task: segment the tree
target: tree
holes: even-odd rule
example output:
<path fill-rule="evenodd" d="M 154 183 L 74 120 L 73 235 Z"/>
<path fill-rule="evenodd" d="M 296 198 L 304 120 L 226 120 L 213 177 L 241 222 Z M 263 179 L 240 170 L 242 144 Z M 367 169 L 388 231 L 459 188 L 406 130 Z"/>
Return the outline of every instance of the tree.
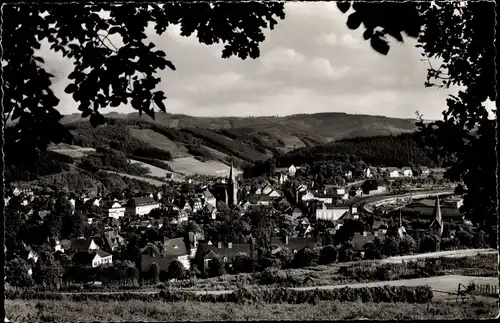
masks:
<path fill-rule="evenodd" d="M 254 260 L 250 257 L 246 255 L 236 255 L 232 260 L 232 270 L 236 273 L 248 273 L 253 272 L 254 266 Z"/>
<path fill-rule="evenodd" d="M 432 252 L 433 252 L 437 251 L 439 246 L 438 242 L 439 240 L 436 236 L 430 235 L 425 235 L 422 239 L 420 243 L 419 249 L 421 253 Z"/>
<path fill-rule="evenodd" d="M 25 155 L 45 148 L 50 141 L 58 143 L 63 139 L 70 140 L 72 136 L 59 122 L 62 116 L 55 108 L 59 101 L 50 88 L 52 76 L 42 67 L 43 59 L 35 55 L 35 50 L 40 48 L 42 42 L 48 42 L 53 50 L 72 60 L 75 67 L 68 77 L 71 82 L 65 89 L 78 104 L 83 117 L 89 117 L 92 125 L 104 124 L 105 120 L 98 110 L 109 106 L 113 107 L 130 102 L 139 112 L 154 116 L 153 107 L 166 112 L 164 101 L 166 95 L 161 91 L 153 91 L 160 80 L 154 73 L 166 67 L 175 70 L 174 64 L 166 59 L 166 53 L 156 49 L 153 43 L 142 43 L 148 23 L 153 23 L 155 32 L 161 35 L 169 25 L 180 24 L 183 36 L 189 36 L 196 31 L 200 42 L 207 44 L 223 41 L 226 45 L 222 53 L 223 59 L 235 55 L 243 59 L 259 57 L 258 44 L 264 40 L 262 29 L 267 27 L 274 28 L 277 22 L 275 18 L 284 18 L 283 3 L 270 2 L 240 4 L 237 12 L 231 3 L 177 3 L 140 5 L 134 4 L 121 5 L 105 4 L 83 6 L 78 4 L 64 6 L 41 4 L 34 6 L 11 5 L 4 8 L 3 35 L 3 58 L 6 63 L 3 69 L 5 102 L 9 103 L 4 108 L 4 121 L 11 119 L 18 122 L 4 135 L 8 141 L 6 153 L 11 159 L 16 157 L 13 153 L 18 146 L 27 149 Z M 135 64 L 124 64 L 135 57 L 139 58 Z M 108 11 L 109 17 L 97 14 L 102 10 Z M 192 16 L 193 9 L 202 14 Z M 19 33 L 26 35 L 20 43 Z M 41 103 L 43 110 L 37 109 Z"/>
<path fill-rule="evenodd" d="M 185 274 L 185 269 L 183 265 L 177 260 L 175 260 L 171 262 L 168 268 L 168 274 L 169 278 L 174 279 L 180 279 L 184 278 Z"/>
<path fill-rule="evenodd" d="M 28 264 L 24 259 L 20 258 L 14 258 L 7 262 L 6 263 L 5 268 L 6 282 L 14 287 L 28 287 L 33 286 L 34 283 L 32 278 L 28 272 L 30 268 Z"/>
<path fill-rule="evenodd" d="M 293 262 L 293 266 L 296 268 L 300 268 L 310 266 L 316 265 L 318 261 L 319 257 L 319 252 L 318 252 L 307 247 L 306 247 L 296 252 Z"/>
<path fill-rule="evenodd" d="M 50 288 L 58 288 L 59 284 L 59 267 L 52 254 L 47 252 L 41 252 L 38 260 L 33 267 L 33 278 L 37 284 Z"/>
<path fill-rule="evenodd" d="M 334 246 L 330 245 L 327 245 L 322 248 L 321 247 L 318 263 L 321 264 L 330 264 L 335 262 L 337 258 L 337 252 Z"/>
<path fill-rule="evenodd" d="M 160 268 L 158 264 L 159 263 L 153 262 L 150 267 L 148 271 L 148 278 L 155 284 L 159 283 L 160 269 Z"/>
<path fill-rule="evenodd" d="M 218 257 L 214 257 L 209 263 L 209 267 L 207 272 L 209 277 L 218 277 L 226 274 L 225 265 L 223 261 Z"/>
<path fill-rule="evenodd" d="M 383 255 L 389 256 L 393 256 L 398 255 L 399 251 L 399 242 L 397 238 L 388 236 L 390 237 L 386 237 L 383 243 L 382 252 Z"/>
<path fill-rule="evenodd" d="M 363 246 L 364 250 L 364 258 L 367 259 L 381 259 L 382 257 L 380 251 L 375 245 L 372 241 L 368 242 Z"/>
<path fill-rule="evenodd" d="M 402 239 L 400 240 L 399 245 L 399 254 L 402 255 L 408 255 L 416 252 L 417 250 L 417 246 L 415 241 L 411 236 L 407 235 Z"/>

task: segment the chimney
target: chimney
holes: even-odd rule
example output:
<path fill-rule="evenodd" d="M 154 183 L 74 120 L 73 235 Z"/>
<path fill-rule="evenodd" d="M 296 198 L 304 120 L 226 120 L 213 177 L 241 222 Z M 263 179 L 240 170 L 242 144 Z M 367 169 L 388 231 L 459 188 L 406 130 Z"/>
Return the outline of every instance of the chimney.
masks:
<path fill-rule="evenodd" d="M 222 248 L 222 242 L 218 242 L 218 247 L 219 249 Z"/>
<path fill-rule="evenodd" d="M 228 248 L 231 249 L 232 249 L 232 242 L 228 242 Z"/>

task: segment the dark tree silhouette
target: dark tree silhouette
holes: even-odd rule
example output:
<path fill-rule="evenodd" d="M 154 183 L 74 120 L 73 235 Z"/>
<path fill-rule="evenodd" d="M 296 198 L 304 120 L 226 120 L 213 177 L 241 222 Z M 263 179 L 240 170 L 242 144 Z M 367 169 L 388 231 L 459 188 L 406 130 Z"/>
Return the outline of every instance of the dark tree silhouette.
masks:
<path fill-rule="evenodd" d="M 62 116 L 55 108 L 60 101 L 50 89 L 53 76 L 42 67 L 43 59 L 35 54 L 35 50 L 40 49 L 42 42 L 48 42 L 53 50 L 72 60 L 75 69 L 67 76 L 71 82 L 64 91 L 72 95 L 84 117 L 89 117 L 92 125 L 105 124 L 105 119 L 98 110 L 108 106 L 114 107 L 130 102 L 137 111 L 154 117 L 154 108 L 165 112 L 165 92 L 154 90 L 160 79 L 155 72 L 168 68 L 175 70 L 174 64 L 166 58 L 168 54 L 155 48 L 155 44 L 143 42 L 147 25 L 152 23 L 157 34 L 161 35 L 171 25 L 180 24 L 183 36 L 189 36 L 196 31 L 200 42 L 208 45 L 221 42 L 226 43 L 221 57 L 226 58 L 234 55 L 243 59 L 259 57 L 259 44 L 265 39 L 262 29 L 269 27 L 273 28 L 277 23 L 276 18 L 284 18 L 283 3 L 269 2 L 253 2 L 238 5 L 238 11 L 232 3 L 179 2 L 160 4 L 123 4 L 117 5 L 101 3 L 97 5 L 66 4 L 8 5 L 3 8 L 2 41 L 3 57 L 7 64 L 3 67 L 4 91 L 4 121 L 10 119 L 17 122 L 6 136 L 12 144 L 34 151 L 38 148 L 44 148 L 50 141 L 57 142 L 72 136 L 59 122 Z M 109 38 L 120 37 L 122 46 L 115 45 Z M 101 10 L 108 11 L 109 17 L 98 14 Z"/>

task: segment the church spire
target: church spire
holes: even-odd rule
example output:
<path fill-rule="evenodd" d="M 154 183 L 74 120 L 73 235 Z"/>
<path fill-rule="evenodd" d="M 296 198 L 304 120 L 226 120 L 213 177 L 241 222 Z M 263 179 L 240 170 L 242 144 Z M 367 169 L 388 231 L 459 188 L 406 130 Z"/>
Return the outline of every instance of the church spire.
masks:
<path fill-rule="evenodd" d="M 433 212 L 433 217 L 442 227 L 442 217 L 441 210 L 440 206 L 439 195 L 437 195 L 436 198 L 435 204 Z"/>

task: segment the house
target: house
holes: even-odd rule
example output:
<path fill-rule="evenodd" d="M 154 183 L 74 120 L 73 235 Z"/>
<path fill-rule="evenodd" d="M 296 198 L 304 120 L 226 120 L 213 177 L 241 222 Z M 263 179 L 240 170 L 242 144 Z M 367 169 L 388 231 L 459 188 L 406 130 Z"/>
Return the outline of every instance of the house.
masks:
<path fill-rule="evenodd" d="M 103 211 L 106 216 L 112 218 L 117 219 L 121 218 L 125 216 L 126 208 L 127 207 L 122 206 L 118 201 L 114 200 L 115 201 L 111 201 L 104 203 L 103 207 Z"/>
<path fill-rule="evenodd" d="M 25 195 L 26 196 L 33 196 L 34 194 L 33 190 L 31 186 L 24 185 L 20 185 L 15 187 L 14 186 L 12 193 L 15 196 Z"/>
<path fill-rule="evenodd" d="M 363 174 L 365 178 L 372 178 L 373 176 L 373 174 L 370 167 L 368 167 L 364 169 Z"/>
<path fill-rule="evenodd" d="M 448 207 L 454 208 L 458 210 L 462 205 L 463 207 L 463 198 L 454 196 L 453 197 L 449 197 L 443 200 L 443 206 Z"/>
<path fill-rule="evenodd" d="M 74 254 L 72 258 L 72 262 L 84 266 L 90 266 L 94 268 L 99 267 L 103 265 L 112 265 L 112 255 L 100 249 L 89 251 L 80 251 Z"/>
<path fill-rule="evenodd" d="M 126 207 L 126 213 L 131 216 L 141 216 L 149 214 L 153 209 L 158 208 L 159 208 L 159 203 L 154 200 L 154 199 L 147 197 L 146 198 L 142 197 L 134 197 L 129 200 L 129 201 Z"/>
<path fill-rule="evenodd" d="M 86 239 L 78 238 L 74 238 L 70 240 L 65 239 L 60 242 L 62 248 L 72 253 L 77 252 L 87 252 L 92 250 L 96 250 L 100 248 L 92 238 Z"/>
<path fill-rule="evenodd" d="M 413 176 L 413 172 L 411 168 L 409 167 L 403 167 L 402 170 L 402 175 L 405 177 L 411 177 Z"/>
<path fill-rule="evenodd" d="M 435 205 L 435 199 L 420 199 L 422 200 L 417 200 L 405 206 L 402 210 L 404 216 L 421 218 L 434 219 L 435 217 L 434 211 Z M 441 217 L 444 218 L 462 219 L 463 215 L 460 210 L 456 208 L 457 204 L 460 205 L 460 202 L 450 204 L 443 202 L 443 205 L 440 205 L 440 209 Z"/>
<path fill-rule="evenodd" d="M 268 194 L 267 195 L 271 197 L 281 197 L 282 195 L 283 194 L 278 191 L 273 189 L 272 189 L 270 193 Z"/>
<path fill-rule="evenodd" d="M 343 206 L 332 206 L 334 205 L 324 203 L 321 208 L 316 209 L 316 219 L 326 220 L 330 221 L 334 221 L 339 219 L 343 217 L 347 214 L 353 214 L 357 213 L 357 208 L 355 207 Z"/>
<path fill-rule="evenodd" d="M 189 270 L 190 266 L 189 255 L 184 238 L 177 238 L 173 239 L 169 239 L 164 241 L 160 248 L 150 243 L 141 250 L 141 272 L 148 272 L 153 263 L 157 263 L 162 271 L 168 272 L 168 269 L 172 261 L 176 260 L 180 262 L 185 269 Z"/>
<path fill-rule="evenodd" d="M 332 204 L 333 202 L 333 198 L 331 194 L 327 194 L 326 190 L 325 190 L 322 192 L 318 193 L 314 195 L 314 199 L 322 202 L 323 203 Z"/>
<path fill-rule="evenodd" d="M 421 175 L 424 176 L 426 176 L 430 174 L 430 171 L 428 167 L 426 166 L 420 166 Z"/>
<path fill-rule="evenodd" d="M 209 190 L 204 190 L 202 194 L 206 204 L 210 204 L 211 205 L 215 208 L 216 208 L 216 199 L 213 195 Z"/>
<path fill-rule="evenodd" d="M 222 242 L 218 242 L 217 246 L 210 244 L 205 244 L 205 247 L 211 252 L 221 258 L 223 262 L 230 265 L 234 257 L 238 255 L 250 255 L 251 249 L 250 244 L 234 244 L 230 242 L 223 246 Z M 205 254 L 204 259 L 211 260 L 207 257 Z"/>
<path fill-rule="evenodd" d="M 288 175 L 291 177 L 295 176 L 297 169 L 293 164 L 288 168 Z"/>
<path fill-rule="evenodd" d="M 208 204 L 208 202 L 201 211 L 201 213 L 209 217 L 210 219 L 215 220 L 216 218 L 217 209 L 212 204 Z"/>
<path fill-rule="evenodd" d="M 387 172 L 390 178 L 398 178 L 400 176 L 401 172 L 401 170 L 395 167 L 388 167 L 387 170 Z"/>
<path fill-rule="evenodd" d="M 201 199 L 199 198 L 195 198 L 191 200 L 190 206 L 193 213 L 195 213 L 202 209 L 203 208 L 203 204 Z"/>
<path fill-rule="evenodd" d="M 121 247 L 126 245 L 126 240 L 116 232 L 113 230 L 108 230 L 103 233 L 102 236 L 101 240 L 102 240 L 101 244 L 102 244 L 104 249 L 109 252 L 114 252 L 118 250 Z"/>
<path fill-rule="evenodd" d="M 351 170 L 348 170 L 348 171 L 344 173 L 344 176 L 348 179 L 352 179 L 352 177 L 353 175 Z"/>
<path fill-rule="evenodd" d="M 364 246 L 369 242 L 374 242 L 377 237 L 380 241 L 385 241 L 385 236 L 384 234 L 372 233 L 364 231 L 363 233 L 355 232 L 353 237 L 351 241 L 351 244 L 354 250 L 360 252 L 364 255 Z"/>
<path fill-rule="evenodd" d="M 345 188 L 337 188 L 336 190 L 336 194 L 339 196 L 344 196 L 342 195 L 346 194 Z"/>
<path fill-rule="evenodd" d="M 299 208 L 297 207 L 293 210 L 292 214 L 292 218 L 295 219 L 300 218 L 303 214 L 302 210 Z"/>
<path fill-rule="evenodd" d="M 314 238 L 310 237 L 295 237 L 293 238 L 286 235 L 282 237 L 277 237 L 271 238 L 271 247 L 273 254 L 284 248 L 287 248 L 294 253 L 295 253 L 302 249 L 306 247 L 310 248 L 314 248 L 315 244 Z"/>
<path fill-rule="evenodd" d="M 288 175 L 286 174 L 281 173 L 279 176 L 278 181 L 279 184 L 281 185 L 287 182 L 288 180 Z"/>
<path fill-rule="evenodd" d="M 315 197 L 313 193 L 309 192 L 308 192 L 302 196 L 301 199 L 302 201 L 306 201 L 310 200 L 315 199 Z"/>

